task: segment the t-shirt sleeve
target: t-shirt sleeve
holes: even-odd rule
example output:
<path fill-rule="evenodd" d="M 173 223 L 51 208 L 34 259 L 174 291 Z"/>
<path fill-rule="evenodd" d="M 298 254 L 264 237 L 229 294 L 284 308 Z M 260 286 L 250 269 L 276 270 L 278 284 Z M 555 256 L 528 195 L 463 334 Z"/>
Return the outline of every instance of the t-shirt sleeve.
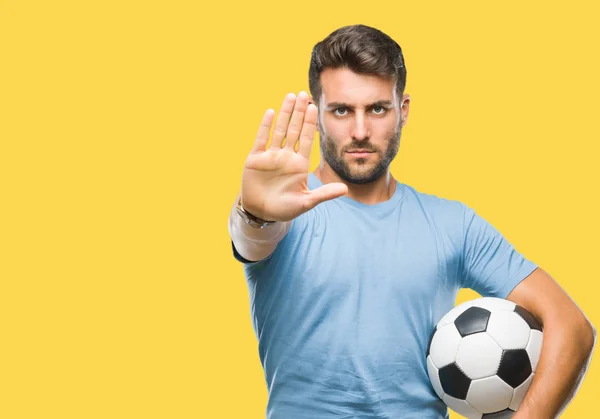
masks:
<path fill-rule="evenodd" d="M 469 288 L 486 297 L 506 298 L 511 291 L 524 279 L 536 269 L 537 265 L 527 259 L 520 253 L 488 222 L 480 216 L 472 209 L 465 206 L 464 225 L 463 270 L 463 279 L 462 288 Z"/>

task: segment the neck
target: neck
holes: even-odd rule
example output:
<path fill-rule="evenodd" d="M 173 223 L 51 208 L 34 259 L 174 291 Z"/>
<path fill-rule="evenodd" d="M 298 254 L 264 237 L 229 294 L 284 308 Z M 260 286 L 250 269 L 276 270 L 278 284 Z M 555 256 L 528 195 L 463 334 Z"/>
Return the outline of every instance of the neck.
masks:
<path fill-rule="evenodd" d="M 314 172 L 315 176 L 324 184 L 335 182 L 344 183 L 348 188 L 348 192 L 346 196 L 364 204 L 372 205 L 389 200 L 394 194 L 396 187 L 396 181 L 388 170 L 379 178 L 373 182 L 366 184 L 358 184 L 350 183 L 340 178 L 331 168 L 327 163 L 322 162 L 318 168 Z"/>

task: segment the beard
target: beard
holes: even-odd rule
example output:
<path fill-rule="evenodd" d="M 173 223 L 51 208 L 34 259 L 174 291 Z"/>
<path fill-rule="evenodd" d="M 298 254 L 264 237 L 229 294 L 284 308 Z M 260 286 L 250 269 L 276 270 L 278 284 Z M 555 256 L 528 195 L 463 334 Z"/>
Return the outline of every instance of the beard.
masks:
<path fill-rule="evenodd" d="M 399 149 L 401 133 L 401 126 L 399 126 L 394 133 L 390 135 L 385 152 L 378 148 L 369 142 L 352 140 L 352 142 L 338 151 L 337 142 L 335 138 L 328 136 L 320 129 L 320 146 L 323 157 L 335 173 L 343 180 L 352 184 L 366 184 L 374 182 L 386 173 L 391 163 L 397 154 Z M 354 159 L 352 166 L 344 159 L 346 152 L 354 149 L 364 149 L 380 156 L 377 163 L 373 165 L 368 161 L 372 158 L 366 159 L 362 158 Z"/>

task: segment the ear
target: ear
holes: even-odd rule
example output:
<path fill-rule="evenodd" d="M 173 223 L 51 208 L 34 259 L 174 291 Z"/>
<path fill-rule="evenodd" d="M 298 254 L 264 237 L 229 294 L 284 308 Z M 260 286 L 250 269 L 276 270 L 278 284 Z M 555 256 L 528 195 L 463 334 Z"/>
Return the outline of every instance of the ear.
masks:
<path fill-rule="evenodd" d="M 409 94 L 404 94 L 400 102 L 400 116 L 402 123 L 402 127 L 404 127 L 407 123 L 409 112 L 410 105 L 410 101 L 411 99 Z"/>
<path fill-rule="evenodd" d="M 317 110 L 318 108 L 318 106 L 313 97 L 309 93 L 309 96 L 308 103 L 317 106 Z M 317 131 L 321 130 L 320 129 L 320 114 L 318 109 L 317 121 L 316 123 Z"/>

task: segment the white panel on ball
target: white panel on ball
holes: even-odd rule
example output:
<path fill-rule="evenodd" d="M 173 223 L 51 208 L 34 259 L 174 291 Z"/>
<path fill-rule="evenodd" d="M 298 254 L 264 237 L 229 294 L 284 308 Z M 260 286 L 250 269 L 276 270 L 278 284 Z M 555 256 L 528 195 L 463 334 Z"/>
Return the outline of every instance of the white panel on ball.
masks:
<path fill-rule="evenodd" d="M 513 389 L 501 379 L 497 376 L 495 376 L 472 381 L 466 399 L 468 403 L 480 412 L 485 413 L 491 413 L 500 411 L 506 409 L 510 404 L 513 394 Z"/>
<path fill-rule="evenodd" d="M 437 324 L 437 327 L 440 328 L 447 324 L 452 323 L 461 314 L 473 305 L 473 300 L 462 303 L 455 307 L 443 316 Z"/>
<path fill-rule="evenodd" d="M 442 399 L 445 403 L 451 409 L 455 412 L 469 419 L 481 419 L 482 414 L 480 413 L 466 402 L 467 401 L 457 399 L 447 394 Z"/>
<path fill-rule="evenodd" d="M 541 352 L 543 339 L 543 333 L 537 330 L 532 329 L 530 332 L 530 338 L 526 348 L 527 353 L 528 353 L 532 368 L 533 373 L 536 371 Z"/>
<path fill-rule="evenodd" d="M 513 311 L 497 311 L 491 313 L 486 332 L 504 349 L 525 349 L 530 337 L 530 327 L 523 318 Z"/>
<path fill-rule="evenodd" d="M 513 397 L 510 404 L 509 408 L 516 411 L 524 399 L 531 384 L 535 374 L 531 374 L 529 378 L 522 383 L 521 385 L 514 389 Z"/>
<path fill-rule="evenodd" d="M 450 323 L 437 330 L 431 343 L 430 351 L 430 355 L 434 364 L 438 369 L 454 362 L 459 345 L 461 341 L 461 336 L 453 323 Z"/>
<path fill-rule="evenodd" d="M 508 300 L 499 298 L 491 297 L 483 297 L 477 299 L 473 301 L 473 306 L 480 307 L 486 309 L 491 312 L 498 311 L 510 311 L 514 310 L 516 304 Z"/>
<path fill-rule="evenodd" d="M 444 392 L 442 388 L 441 383 L 439 377 L 439 370 L 436 368 L 431 359 L 431 356 L 427 356 L 427 366 L 428 372 L 432 386 L 440 399 L 443 398 Z"/>
<path fill-rule="evenodd" d="M 484 332 L 467 336 L 461 340 L 456 357 L 456 362 L 459 367 L 469 378 L 474 379 L 489 377 L 495 375 L 499 366 L 502 354 L 502 350 L 498 345 L 488 334 Z"/>

